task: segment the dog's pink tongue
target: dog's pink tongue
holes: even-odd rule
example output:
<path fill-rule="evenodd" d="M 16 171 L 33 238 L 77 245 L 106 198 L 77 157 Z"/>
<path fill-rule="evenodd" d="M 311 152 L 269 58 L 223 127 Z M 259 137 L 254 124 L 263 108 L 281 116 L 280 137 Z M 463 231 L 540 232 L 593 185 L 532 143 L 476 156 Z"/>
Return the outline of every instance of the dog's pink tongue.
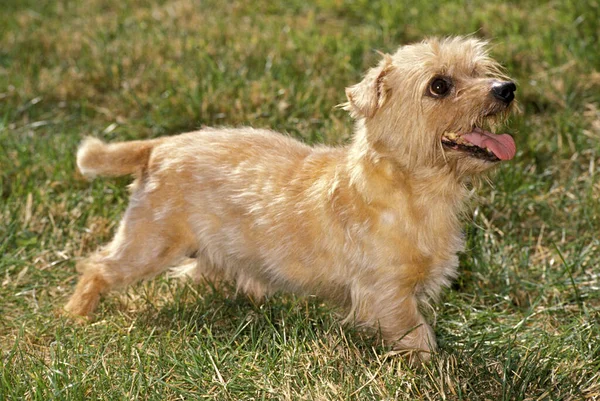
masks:
<path fill-rule="evenodd" d="M 472 132 L 462 135 L 462 137 L 474 145 L 483 148 L 487 148 L 491 151 L 501 160 L 510 160 L 516 155 L 516 145 L 513 138 L 510 135 L 506 134 L 497 135 L 481 129 L 475 128 Z"/>

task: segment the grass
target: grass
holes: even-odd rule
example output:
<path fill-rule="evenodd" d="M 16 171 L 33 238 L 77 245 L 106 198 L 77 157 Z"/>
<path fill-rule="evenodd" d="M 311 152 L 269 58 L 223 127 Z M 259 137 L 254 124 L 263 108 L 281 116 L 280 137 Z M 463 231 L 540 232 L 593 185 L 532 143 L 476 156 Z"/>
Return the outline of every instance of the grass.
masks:
<path fill-rule="evenodd" d="M 0 343 L 0 399 L 261 399 L 368 400 L 372 399 L 479 400 L 565 400 L 600 399 L 600 90 L 600 8 L 595 0 L 505 3 L 476 0 L 466 2 L 356 1 L 221 2 L 88 0 L 84 2 L 5 0 L 0 18 Z M 82 136 L 92 134 L 108 140 L 156 137 L 210 125 L 272 127 L 312 143 L 346 141 L 351 131 L 350 117 L 333 106 L 344 101 L 344 87 L 359 81 L 362 72 L 377 60 L 375 49 L 392 52 L 398 45 L 430 35 L 472 34 L 494 41 L 492 52 L 519 83 L 517 95 L 524 112 L 510 122 L 519 150 L 515 160 L 500 167 L 491 185 L 480 188 L 481 202 L 465 225 L 468 248 L 461 258 L 460 276 L 435 307 L 436 331 L 441 349 L 430 364 L 414 370 L 379 345 L 370 334 L 341 326 L 334 310 L 314 299 L 280 294 L 260 306 L 224 293 L 159 278 L 106 298 L 93 325 L 78 325 L 56 315 L 76 283 L 75 260 L 109 239 L 126 204 L 128 179 L 85 181 L 74 171 L 74 152 Z"/>

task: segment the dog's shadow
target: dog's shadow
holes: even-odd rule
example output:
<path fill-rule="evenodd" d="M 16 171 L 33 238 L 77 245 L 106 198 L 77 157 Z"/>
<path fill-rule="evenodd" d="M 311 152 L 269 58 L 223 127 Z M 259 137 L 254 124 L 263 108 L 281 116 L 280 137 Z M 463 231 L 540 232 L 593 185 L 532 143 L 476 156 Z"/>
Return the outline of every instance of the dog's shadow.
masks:
<path fill-rule="evenodd" d="M 172 288 L 171 298 L 159 305 L 147 301 L 132 317 L 135 321 L 135 328 L 152 333 L 168 331 L 195 336 L 209 336 L 219 343 L 245 348 L 249 351 L 255 352 L 262 348 L 266 350 L 274 347 L 294 347 L 308 349 L 315 347 L 324 347 L 347 355 L 349 346 L 364 358 L 375 357 L 373 349 L 380 353 L 386 350 L 376 333 L 367 331 L 350 324 L 342 324 L 339 313 L 315 297 L 303 297 L 278 293 L 264 299 L 260 304 L 243 295 L 236 293 L 232 287 L 216 288 L 210 286 L 185 283 Z"/>

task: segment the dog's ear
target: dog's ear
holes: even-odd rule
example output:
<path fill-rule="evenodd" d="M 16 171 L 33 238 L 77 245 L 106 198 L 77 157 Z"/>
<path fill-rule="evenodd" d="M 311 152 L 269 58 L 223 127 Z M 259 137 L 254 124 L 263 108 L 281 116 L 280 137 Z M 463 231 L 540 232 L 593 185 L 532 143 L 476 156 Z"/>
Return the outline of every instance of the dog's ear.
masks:
<path fill-rule="evenodd" d="M 391 56 L 387 54 L 383 54 L 383 58 L 377 67 L 371 68 L 361 82 L 345 89 L 348 102 L 343 105 L 344 109 L 350 112 L 353 118 L 357 118 L 361 117 L 368 118 L 373 117 L 377 111 L 385 102 L 389 92 L 389 88 L 386 82 L 386 78 L 392 67 L 392 61 Z"/>

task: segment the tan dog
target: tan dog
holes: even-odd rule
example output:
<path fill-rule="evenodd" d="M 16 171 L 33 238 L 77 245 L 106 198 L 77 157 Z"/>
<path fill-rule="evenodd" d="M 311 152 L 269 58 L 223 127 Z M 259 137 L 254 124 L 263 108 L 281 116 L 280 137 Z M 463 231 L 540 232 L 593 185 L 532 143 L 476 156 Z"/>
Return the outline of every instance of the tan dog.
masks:
<path fill-rule="evenodd" d="M 83 275 L 65 309 L 72 314 L 89 316 L 95 309 L 102 293 L 160 273 L 191 255 L 197 261 L 183 270 L 189 277 L 234 280 L 239 290 L 257 298 L 277 290 L 322 296 L 348 308 L 348 319 L 380 330 L 384 339 L 398 350 L 419 350 L 425 360 L 435 347 L 435 336 L 419 310 L 419 305 L 433 297 L 456 275 L 457 253 L 463 249 L 459 219 L 468 191 L 465 186 L 472 177 L 515 155 L 515 143 L 509 135 L 495 135 L 486 131 L 509 113 L 516 86 L 504 77 L 498 64 L 487 55 L 484 43 L 473 38 L 433 39 L 400 48 L 394 55 L 384 55 L 379 65 L 369 71 L 363 81 L 347 89 L 348 103 L 344 106 L 357 121 L 353 142 L 346 147 L 309 147 L 289 137 L 271 131 L 250 129 L 211 129 L 152 140 L 105 144 L 96 139 L 86 139 L 78 151 L 77 162 L 82 174 L 112 176 L 136 174 L 130 203 L 113 241 L 77 266 Z"/>

